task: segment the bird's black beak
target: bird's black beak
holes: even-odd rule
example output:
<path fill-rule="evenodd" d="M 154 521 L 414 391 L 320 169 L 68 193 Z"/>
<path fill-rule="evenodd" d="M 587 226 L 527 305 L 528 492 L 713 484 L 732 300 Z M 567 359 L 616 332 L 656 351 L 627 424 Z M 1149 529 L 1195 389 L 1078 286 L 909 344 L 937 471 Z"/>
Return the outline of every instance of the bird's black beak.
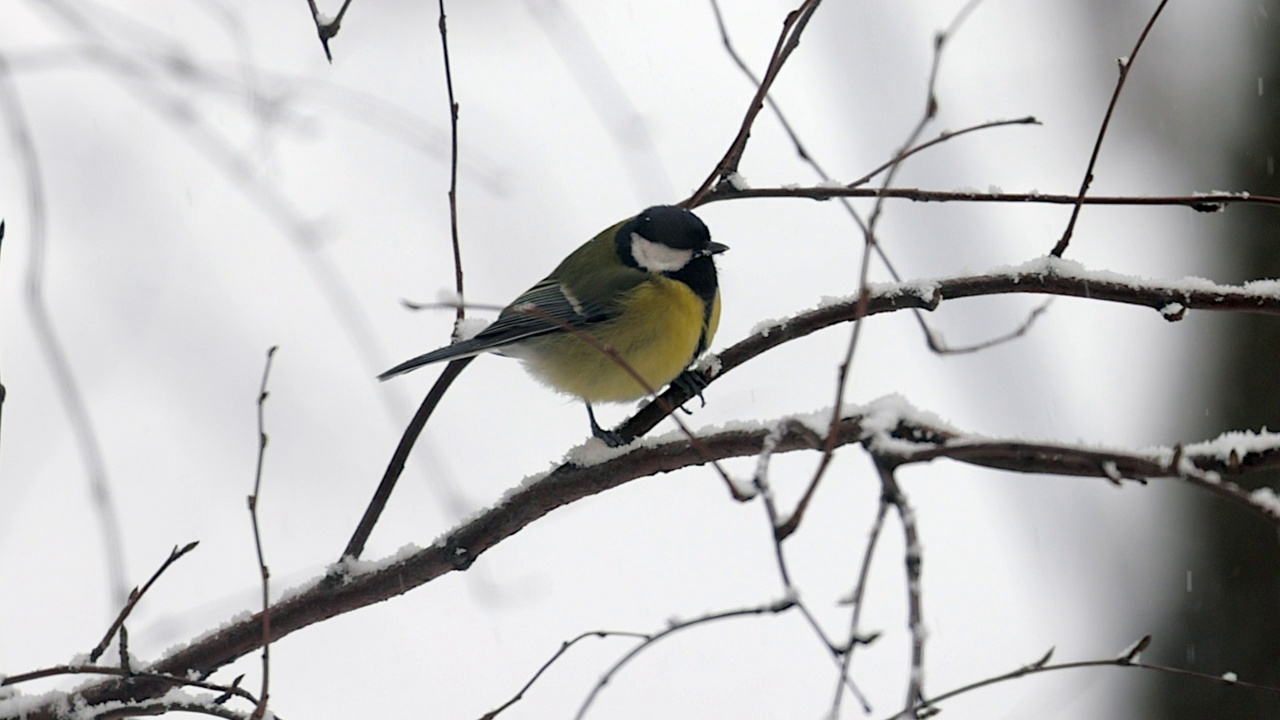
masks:
<path fill-rule="evenodd" d="M 711 241 L 703 252 L 704 255 L 713 255 L 725 252 L 729 249 L 729 246 L 717 242 Z"/>

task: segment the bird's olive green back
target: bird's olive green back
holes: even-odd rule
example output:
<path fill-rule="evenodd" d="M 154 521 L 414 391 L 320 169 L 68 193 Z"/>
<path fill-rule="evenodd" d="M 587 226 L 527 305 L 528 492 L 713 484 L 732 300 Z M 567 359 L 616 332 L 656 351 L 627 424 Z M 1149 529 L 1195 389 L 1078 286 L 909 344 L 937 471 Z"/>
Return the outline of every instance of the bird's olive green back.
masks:
<path fill-rule="evenodd" d="M 631 290 L 646 280 L 648 272 L 623 264 L 617 255 L 616 234 L 627 219 L 605 230 L 573 252 L 558 265 L 547 278 L 562 284 L 582 303 L 596 307 L 611 315 L 618 310 L 617 303 Z"/>

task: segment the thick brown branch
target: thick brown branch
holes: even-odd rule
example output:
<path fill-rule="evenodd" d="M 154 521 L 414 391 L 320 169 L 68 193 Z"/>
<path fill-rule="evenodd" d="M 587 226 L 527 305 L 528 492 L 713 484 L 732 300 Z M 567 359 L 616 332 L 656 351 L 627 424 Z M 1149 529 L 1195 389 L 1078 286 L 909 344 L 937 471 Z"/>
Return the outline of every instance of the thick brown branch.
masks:
<path fill-rule="evenodd" d="M 717 434 L 715 444 L 700 451 L 687 439 L 658 446 L 633 448 L 608 461 L 587 468 L 567 463 L 449 533 L 431 546 L 375 570 L 361 571 L 362 562 L 335 565 L 333 572 L 309 588 L 297 592 L 271 608 L 272 637 L 275 642 L 297 630 L 325 619 L 395 597 L 452 571 L 466 569 L 480 554 L 555 509 L 638 478 L 725 458 L 752 455 L 758 451 L 767 430 Z M 149 666 L 149 673 L 205 677 L 226 664 L 257 649 L 262 643 L 261 612 L 225 627 Z M 135 679 L 130 682 L 110 680 L 85 688 L 79 694 L 89 706 L 116 700 L 156 697 L 172 684 Z M 786 452 L 810 446 L 811 432 L 790 432 L 778 442 L 775 452 Z M 57 716 L 53 707 L 30 710 L 29 720 L 52 720 Z M 857 440 L 860 431 L 854 421 L 843 436 L 845 444 Z"/>
<path fill-rule="evenodd" d="M 587 467 L 566 463 L 425 548 L 377 569 L 356 561 L 335 566 L 332 574 L 271 607 L 272 638 L 277 640 L 310 624 L 399 595 L 449 572 L 465 569 L 481 554 L 553 510 L 639 478 L 722 459 L 758 454 L 771 428 L 724 432 L 700 438 L 698 448 L 686 437 L 658 444 L 651 440 L 618 451 L 612 459 Z M 1137 453 L 965 436 L 948 429 L 904 422 L 895 429 L 891 446 L 873 445 L 873 453 L 900 463 L 926 462 L 941 457 L 976 465 L 1020 472 L 1136 478 L 1176 475 L 1249 508 L 1280 526 L 1280 513 L 1206 472 L 1231 475 L 1280 466 L 1280 449 L 1238 454 L 1229 460 L 1175 449 Z M 987 275 L 872 287 L 865 316 L 908 308 L 932 309 L 944 300 L 1007 293 L 1032 293 L 1066 295 L 1152 307 L 1172 319 L 1170 308 L 1226 310 L 1280 315 L 1280 298 L 1265 283 L 1225 287 L 1202 281 L 1182 285 L 1117 276 L 1091 277 L 1072 262 L 1055 262 Z M 257 614 L 228 626 L 158 661 L 148 669 L 151 673 L 202 677 L 261 646 L 261 616 Z M 852 319 L 859 314 L 857 297 L 799 315 L 757 333 L 721 353 L 713 379 L 776 346 Z M 171 685 L 134 678 L 129 684 L 113 679 L 83 689 L 80 694 L 91 705 L 111 700 L 153 698 Z M 775 437 L 774 453 L 815 448 L 815 431 L 791 420 Z M 842 446 L 866 440 L 860 415 L 852 415 L 839 422 L 835 443 Z M 655 425 L 665 412 L 656 401 L 627 423 Z M 31 719 L 54 719 L 53 707 L 31 711 Z M 664 392 L 671 408 L 686 400 L 676 390 Z M 825 414 L 818 435 L 825 431 Z"/>
<path fill-rule="evenodd" d="M 1037 294 L 1066 296 L 1149 307 L 1160 312 L 1167 321 L 1181 320 L 1187 310 L 1208 310 L 1280 315 L 1280 283 L 1265 281 L 1238 286 L 1214 284 L 1204 280 L 1188 281 L 1163 281 L 1111 274 L 1091 274 L 1072 261 L 1048 260 L 1023 268 L 982 275 L 871 286 L 868 300 L 861 313 L 857 296 L 797 315 L 758 332 L 718 354 L 715 371 L 707 374 L 711 381 L 772 348 L 855 318 L 914 308 L 932 310 L 945 300 L 1006 294 Z M 617 429 L 629 436 L 641 436 L 667 416 L 663 405 L 655 400 Z M 691 398 L 677 388 L 669 388 L 661 397 L 668 407 L 679 407 Z"/>
<path fill-rule="evenodd" d="M 1080 201 L 1085 205 L 1145 206 L 1185 206 L 1200 212 L 1219 212 L 1227 205 L 1248 204 L 1280 206 L 1280 197 L 1256 195 L 1248 193 L 1199 193 L 1177 196 L 1149 196 L 1131 195 L 1115 196 L 1091 195 L 1081 199 L 1074 195 L 1053 194 L 1036 192 L 1019 193 L 985 192 L 962 190 L 945 191 L 916 188 L 881 188 L 850 186 L 797 186 L 736 189 L 728 185 L 720 185 L 699 200 L 701 205 L 722 200 L 753 198 L 803 198 L 817 200 L 828 200 L 836 198 L 881 198 L 904 199 L 920 202 L 954 202 L 1073 205 Z"/>
<path fill-rule="evenodd" d="M 615 458 L 587 467 L 566 463 L 458 528 L 428 547 L 379 568 L 361 570 L 362 563 L 335 566 L 333 573 L 271 608 L 274 640 L 333 616 L 395 597 L 452 571 L 466 569 L 481 554 L 553 510 L 639 478 L 717 460 L 756 454 L 772 431 L 775 453 L 814 448 L 815 431 L 799 422 L 786 421 L 780 433 L 768 427 L 718 433 L 702 438 L 698 449 L 686 437 L 620 452 Z M 838 445 L 865 442 L 876 456 L 897 465 L 928 461 L 943 457 L 970 464 L 1027 472 L 1136 478 L 1177 476 L 1217 493 L 1280 527 L 1280 511 L 1216 477 L 1280 467 L 1280 447 L 1221 459 L 1215 451 L 1171 448 L 1132 452 L 960 435 L 954 430 L 920 421 L 903 412 L 896 423 L 886 423 L 881 411 L 873 410 L 878 419 L 871 427 L 890 429 L 869 433 L 863 427 L 869 415 L 856 413 L 843 418 L 836 428 Z M 155 663 L 149 669 L 152 674 L 205 675 L 259 647 L 262 641 L 260 613 L 233 624 Z M 112 679 L 84 689 L 79 693 L 89 705 L 115 700 L 155 697 L 172 684 L 135 677 L 128 683 Z M 29 712 L 31 720 L 56 718 L 52 707 Z"/>

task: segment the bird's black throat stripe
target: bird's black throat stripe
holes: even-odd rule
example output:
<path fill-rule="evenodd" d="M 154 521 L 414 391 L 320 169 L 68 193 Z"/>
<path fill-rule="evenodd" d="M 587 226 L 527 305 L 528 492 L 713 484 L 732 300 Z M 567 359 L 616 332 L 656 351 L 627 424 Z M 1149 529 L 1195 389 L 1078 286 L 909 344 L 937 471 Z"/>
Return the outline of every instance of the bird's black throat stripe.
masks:
<path fill-rule="evenodd" d="M 694 357 L 699 356 L 706 349 L 707 341 L 706 333 L 710 322 L 718 287 L 716 270 L 712 256 L 698 256 L 679 270 L 663 274 L 674 280 L 681 282 L 688 286 L 703 302 L 703 329 Z"/>

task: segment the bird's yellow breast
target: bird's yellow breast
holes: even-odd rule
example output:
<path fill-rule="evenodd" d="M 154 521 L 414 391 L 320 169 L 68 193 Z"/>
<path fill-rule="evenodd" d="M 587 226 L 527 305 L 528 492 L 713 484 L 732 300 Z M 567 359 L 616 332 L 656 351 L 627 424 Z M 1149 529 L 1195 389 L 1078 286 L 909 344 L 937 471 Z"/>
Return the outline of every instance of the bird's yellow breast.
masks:
<path fill-rule="evenodd" d="M 717 295 L 710 313 L 705 312 L 702 300 L 684 284 L 661 276 L 655 276 L 633 289 L 621 303 L 623 310 L 617 317 L 589 330 L 589 334 L 602 346 L 612 349 L 624 363 L 645 381 L 641 384 L 616 359 L 576 334 L 558 333 L 538 339 L 523 359 L 532 375 L 558 391 L 577 396 L 589 402 L 619 402 L 637 399 L 668 384 L 693 362 L 701 340 L 704 348 L 709 345 L 719 322 L 719 299 Z"/>

